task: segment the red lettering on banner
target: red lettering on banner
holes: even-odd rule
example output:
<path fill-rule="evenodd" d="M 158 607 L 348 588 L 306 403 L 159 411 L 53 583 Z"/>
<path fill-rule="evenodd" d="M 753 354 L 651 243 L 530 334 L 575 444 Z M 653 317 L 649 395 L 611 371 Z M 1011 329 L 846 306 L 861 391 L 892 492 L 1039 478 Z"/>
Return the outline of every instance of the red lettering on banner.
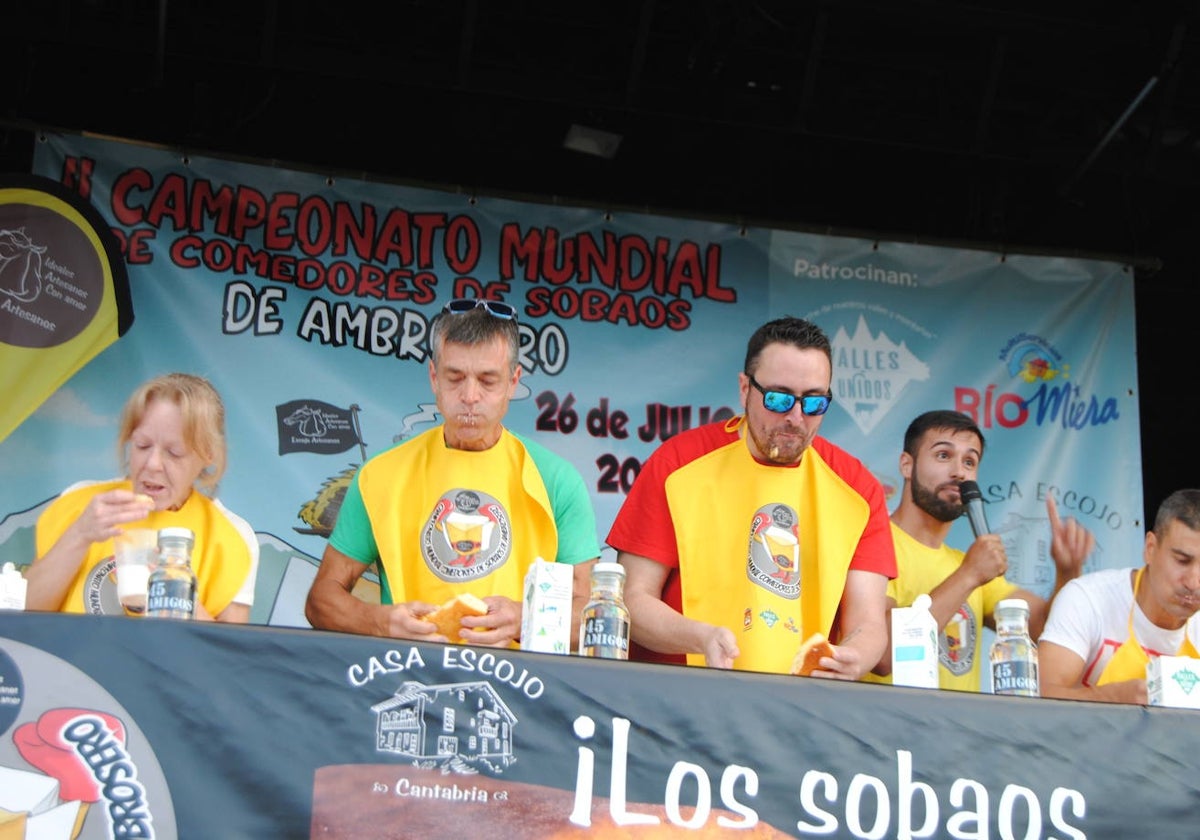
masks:
<path fill-rule="evenodd" d="M 478 223 L 471 215 L 389 209 L 289 191 L 269 194 L 243 184 L 219 184 L 173 172 L 156 178 L 146 169 L 133 168 L 115 177 L 112 196 L 113 212 L 121 225 L 178 230 L 180 235 L 165 245 L 173 263 L 181 268 L 247 275 L 333 295 L 431 303 L 437 298 L 438 266 L 445 266 L 456 289 L 474 284 L 491 296 L 520 276 L 530 285 L 526 294 L 526 317 L 552 316 L 657 329 L 685 330 L 691 326 L 691 300 L 706 299 L 723 303 L 737 302 L 736 290 L 721 285 L 721 245 L 607 230 L 568 234 L 553 226 L 523 229 L 517 221 L 500 225 L 498 266 L 491 279 L 480 274 L 479 264 L 484 248 Z"/>
<path fill-rule="evenodd" d="M 363 259 L 371 259 L 373 232 L 376 226 L 376 211 L 373 205 L 364 204 L 361 209 L 361 218 L 343 203 L 339 202 L 333 206 L 332 254 L 343 256 L 351 252 L 349 243 L 353 242 L 353 253 Z"/>
<path fill-rule="evenodd" d="M 240 186 L 237 191 L 232 236 L 239 241 L 244 240 L 248 230 L 255 229 L 263 225 L 267 216 L 268 204 L 266 197 L 258 190 L 248 187 Z"/>
<path fill-rule="evenodd" d="M 361 296 L 383 299 L 384 293 L 385 272 L 379 267 L 367 264 L 361 267 L 361 278 L 357 290 Z"/>
<path fill-rule="evenodd" d="M 318 257 L 326 251 L 332 238 L 331 222 L 333 217 L 331 209 L 325 201 L 315 197 L 311 197 L 299 205 L 297 213 L 295 236 L 301 251 L 310 257 Z"/>
<path fill-rule="evenodd" d="M 185 174 L 168 173 L 156 184 L 149 170 L 135 167 L 117 176 L 113 181 L 112 211 L 119 224 L 131 227 L 141 224 L 198 234 L 208 231 L 243 243 L 255 232 L 261 233 L 263 248 L 274 251 L 300 250 L 306 256 L 351 256 L 384 264 L 395 258 L 400 265 L 432 269 L 439 250 L 438 237 L 442 236 L 441 255 L 456 273 L 467 274 L 475 270 L 483 247 L 476 220 L 466 215 L 451 217 L 439 212 L 413 214 L 401 209 L 390 209 L 380 222 L 375 205 L 332 201 L 320 194 L 303 197 L 293 191 L 268 195 L 248 185 L 215 185 L 204 179 L 189 180 Z"/>
<path fill-rule="evenodd" d="M 118 223 L 132 227 L 144 221 L 145 215 L 143 209 L 135 202 L 135 195 L 148 189 L 153 186 L 153 180 L 148 171 L 141 168 L 135 168 L 122 173 L 114 180 L 110 199 L 112 212 Z"/>
<path fill-rule="evenodd" d="M 592 289 L 533 287 L 526 292 L 526 315 L 531 318 L 553 316 L 564 319 L 578 318 L 588 322 L 626 323 L 630 325 L 656 329 L 664 327 L 676 331 L 686 330 L 690 325 L 691 302 L 683 300 L 662 301 L 654 297 L 637 298 L 627 293 L 612 295 L 602 290 Z"/>
<path fill-rule="evenodd" d="M 602 245 L 590 232 L 563 238 L 557 229 L 531 229 L 522 235 L 518 223 L 509 223 L 501 229 L 499 276 L 505 280 L 520 276 L 529 282 L 545 281 L 558 286 L 574 279 L 581 283 L 596 282 L 621 291 L 640 291 L 648 289 L 658 294 L 679 297 L 686 288 L 694 297 L 726 302 L 736 302 L 736 291 L 720 286 L 720 245 L 710 244 L 702 254 L 698 243 L 686 241 L 675 247 L 670 239 L 658 237 L 651 244 L 642 235 L 630 234 L 619 238 L 610 232 L 602 233 Z"/>
<path fill-rule="evenodd" d="M 181 175 L 168 175 L 155 194 L 148 209 L 146 220 L 155 227 L 162 228 L 164 219 L 170 219 L 175 230 L 183 230 L 187 228 L 187 182 Z"/>
<path fill-rule="evenodd" d="M 265 248 L 272 250 L 286 250 L 289 246 L 290 239 L 293 233 L 292 220 L 288 211 L 293 211 L 299 205 L 299 195 L 295 193 L 277 193 L 271 203 L 268 212 L 263 233 L 263 243 Z"/>
<path fill-rule="evenodd" d="M 582 283 L 592 282 L 593 273 L 601 283 L 610 287 L 614 287 L 616 271 L 616 237 L 612 231 L 604 231 L 602 235 L 604 243 L 602 248 L 594 236 L 583 236 L 578 238 L 578 280 Z"/>
<path fill-rule="evenodd" d="M 198 231 L 203 230 L 205 218 L 215 218 L 214 231 L 227 236 L 230 232 L 229 220 L 231 219 L 234 200 L 234 191 L 226 185 L 214 191 L 210 182 L 206 180 L 198 180 L 192 184 L 192 192 L 188 225 L 189 230 Z"/>
<path fill-rule="evenodd" d="M 463 215 L 459 215 L 450 220 L 445 237 L 444 257 L 451 269 L 458 274 L 469 274 L 478 263 L 482 245 L 479 230 L 473 218 Z"/>

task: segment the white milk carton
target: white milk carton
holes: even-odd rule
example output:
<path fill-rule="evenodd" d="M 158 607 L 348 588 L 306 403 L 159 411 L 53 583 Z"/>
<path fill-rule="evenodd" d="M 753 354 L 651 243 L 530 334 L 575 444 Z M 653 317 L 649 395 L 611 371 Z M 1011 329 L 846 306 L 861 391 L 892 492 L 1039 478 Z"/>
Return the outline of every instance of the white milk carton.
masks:
<path fill-rule="evenodd" d="M 920 594 L 911 607 L 896 607 L 891 612 L 892 654 L 892 681 L 894 685 L 937 689 L 939 685 L 938 662 L 938 635 L 936 621 L 929 611 L 931 600 L 927 594 Z"/>
<path fill-rule="evenodd" d="M 27 582 L 21 573 L 17 571 L 13 563 L 7 561 L 0 572 L 0 609 L 25 610 Z"/>
<path fill-rule="evenodd" d="M 539 557 L 530 567 L 524 579 L 521 650 L 565 654 L 569 654 L 572 626 L 572 600 L 574 569 L 571 565 L 549 562 Z"/>
<path fill-rule="evenodd" d="M 1171 656 L 1151 657 L 1146 667 L 1147 675 L 1147 687 L 1150 705 L 1186 708 L 1200 708 L 1200 661 L 1189 657 Z"/>

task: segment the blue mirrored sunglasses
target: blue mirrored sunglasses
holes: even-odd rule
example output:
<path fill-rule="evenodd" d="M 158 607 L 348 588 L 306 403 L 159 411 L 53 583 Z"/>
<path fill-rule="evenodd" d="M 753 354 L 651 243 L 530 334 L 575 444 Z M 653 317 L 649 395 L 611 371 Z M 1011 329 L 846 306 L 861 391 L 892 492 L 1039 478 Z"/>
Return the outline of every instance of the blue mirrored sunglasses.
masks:
<path fill-rule="evenodd" d="M 448 301 L 443 308 L 443 313 L 458 314 L 468 312 L 480 307 L 484 308 L 488 313 L 495 317 L 510 320 L 517 320 L 517 310 L 512 305 L 503 302 L 479 299 L 460 298 Z"/>
<path fill-rule="evenodd" d="M 752 375 L 747 374 L 749 381 L 753 387 L 762 393 L 764 407 L 771 412 L 784 414 L 792 410 L 799 399 L 802 414 L 809 416 L 819 416 L 825 414 L 833 400 L 831 395 L 797 395 L 785 392 L 765 389 L 755 379 Z"/>

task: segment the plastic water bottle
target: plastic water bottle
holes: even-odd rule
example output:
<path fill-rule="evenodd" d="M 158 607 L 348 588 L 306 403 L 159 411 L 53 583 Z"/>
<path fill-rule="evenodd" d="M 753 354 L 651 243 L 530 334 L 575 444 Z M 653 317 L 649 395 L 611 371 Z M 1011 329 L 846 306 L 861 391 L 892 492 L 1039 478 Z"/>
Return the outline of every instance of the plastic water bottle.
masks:
<path fill-rule="evenodd" d="M 625 568 L 616 562 L 597 562 L 591 571 L 591 591 L 589 601 L 582 613 L 579 640 L 579 655 L 591 657 L 627 660 L 629 655 L 630 617 L 623 599 L 623 589 L 625 578 Z"/>
<path fill-rule="evenodd" d="M 194 534 L 190 529 L 174 527 L 161 529 L 158 535 L 159 561 L 149 576 L 145 617 L 190 619 L 194 617 L 196 578 L 190 564 L 191 551 L 194 544 Z"/>
<path fill-rule="evenodd" d="M 1028 633 L 1029 605 L 1023 599 L 1006 599 L 999 602 L 995 608 L 996 638 L 991 647 L 989 656 L 992 672 L 992 689 L 994 694 L 1039 697 L 1040 693 L 1037 648 Z"/>

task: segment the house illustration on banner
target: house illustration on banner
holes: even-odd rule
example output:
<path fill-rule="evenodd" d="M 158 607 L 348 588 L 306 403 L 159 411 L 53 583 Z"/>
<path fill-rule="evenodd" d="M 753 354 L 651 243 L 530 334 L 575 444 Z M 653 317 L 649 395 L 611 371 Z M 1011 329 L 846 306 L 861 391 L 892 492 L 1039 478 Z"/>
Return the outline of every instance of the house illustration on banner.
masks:
<path fill-rule="evenodd" d="M 427 686 L 416 681 L 405 681 L 392 697 L 371 707 L 376 716 L 376 751 L 408 756 L 420 760 L 472 762 L 482 760 L 508 765 L 514 760 L 512 734 L 517 718 L 489 683 L 482 681 Z"/>

